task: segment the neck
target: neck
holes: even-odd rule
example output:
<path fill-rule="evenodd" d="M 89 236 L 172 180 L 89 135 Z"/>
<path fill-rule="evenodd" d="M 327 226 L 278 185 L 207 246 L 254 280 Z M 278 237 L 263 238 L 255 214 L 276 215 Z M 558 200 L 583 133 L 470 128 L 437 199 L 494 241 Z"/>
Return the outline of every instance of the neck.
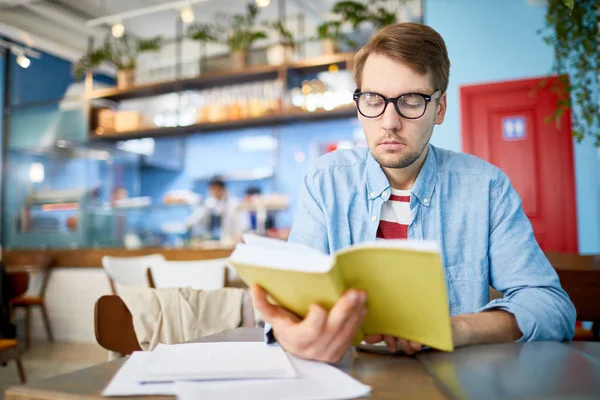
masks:
<path fill-rule="evenodd" d="M 417 160 L 412 164 L 404 168 L 392 168 L 382 167 L 382 169 L 387 178 L 392 188 L 398 190 L 410 190 L 413 186 L 423 165 L 428 153 L 429 145 L 426 148 Z"/>

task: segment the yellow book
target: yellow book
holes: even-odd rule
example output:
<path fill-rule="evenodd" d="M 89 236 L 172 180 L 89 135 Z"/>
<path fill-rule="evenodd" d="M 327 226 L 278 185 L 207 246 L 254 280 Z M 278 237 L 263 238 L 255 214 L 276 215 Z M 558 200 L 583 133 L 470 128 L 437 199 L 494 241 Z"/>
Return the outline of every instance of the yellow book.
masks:
<path fill-rule="evenodd" d="M 329 310 L 346 289 L 360 289 L 367 292 L 367 314 L 354 344 L 358 345 L 363 335 L 384 334 L 415 341 L 439 350 L 452 351 L 453 345 L 447 292 L 439 246 L 435 242 L 406 240 L 388 240 L 355 245 L 331 255 L 327 255 L 307 246 L 246 234 L 243 244 L 238 244 L 229 259 L 230 264 L 248 285 L 258 284 L 266 290 L 274 302 L 288 309 L 301 317 L 305 317 L 311 304 L 316 303 Z"/>

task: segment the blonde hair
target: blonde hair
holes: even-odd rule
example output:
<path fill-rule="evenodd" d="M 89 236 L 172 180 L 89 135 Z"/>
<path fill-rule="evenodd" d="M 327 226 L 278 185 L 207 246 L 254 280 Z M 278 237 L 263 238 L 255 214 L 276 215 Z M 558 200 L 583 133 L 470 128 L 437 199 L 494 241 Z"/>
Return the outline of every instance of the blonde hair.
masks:
<path fill-rule="evenodd" d="M 438 32 L 426 25 L 415 23 L 398 23 L 384 27 L 371 37 L 369 41 L 354 57 L 354 80 L 358 89 L 361 90 L 363 69 L 370 54 L 376 54 L 385 56 L 393 60 L 407 63 L 417 72 L 423 75 L 429 74 L 434 90 L 446 91 L 448 86 L 450 63 L 446 46 L 444 40 Z"/>

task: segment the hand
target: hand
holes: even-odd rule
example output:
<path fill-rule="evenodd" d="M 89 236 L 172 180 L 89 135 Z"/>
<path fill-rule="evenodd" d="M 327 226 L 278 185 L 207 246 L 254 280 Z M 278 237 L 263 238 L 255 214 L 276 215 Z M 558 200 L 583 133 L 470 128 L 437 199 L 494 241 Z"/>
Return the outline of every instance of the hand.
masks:
<path fill-rule="evenodd" d="M 387 335 L 367 335 L 364 339 L 365 342 L 369 344 L 376 344 L 384 340 L 390 352 L 394 353 L 399 350 L 402 350 L 405 354 L 410 355 L 414 354 L 421 351 L 423 346 L 420 343 L 403 339 L 397 338 L 393 336 Z"/>
<path fill-rule="evenodd" d="M 286 309 L 272 304 L 267 301 L 267 294 L 261 287 L 254 285 L 251 289 L 254 304 L 264 319 L 272 325 L 274 336 L 284 350 L 298 357 L 331 363 L 339 362 L 343 357 L 357 333 L 367 311 L 365 307 L 366 293 L 358 290 L 347 290 L 329 312 L 315 304 L 311 305 L 308 313 L 303 320 Z"/>
<path fill-rule="evenodd" d="M 480 339 L 474 338 L 472 323 L 471 321 L 490 317 L 494 318 L 503 317 L 510 322 L 515 321 L 511 329 L 515 332 L 516 321 L 512 315 L 506 312 L 497 310 L 479 314 L 465 314 L 451 317 L 451 324 L 453 343 L 454 347 L 456 348 L 472 344 L 478 344 Z M 372 344 L 384 341 L 391 352 L 395 352 L 400 349 L 409 356 L 421 351 L 423 347 L 420 343 L 399 338 L 387 335 L 367 335 L 364 339 L 367 343 Z M 516 331 L 518 333 L 513 332 L 513 337 L 509 337 L 505 342 L 513 341 L 520 337 L 520 332 L 517 326 Z M 509 322 L 504 324 L 510 326 Z M 493 341 L 489 343 L 499 342 Z"/>

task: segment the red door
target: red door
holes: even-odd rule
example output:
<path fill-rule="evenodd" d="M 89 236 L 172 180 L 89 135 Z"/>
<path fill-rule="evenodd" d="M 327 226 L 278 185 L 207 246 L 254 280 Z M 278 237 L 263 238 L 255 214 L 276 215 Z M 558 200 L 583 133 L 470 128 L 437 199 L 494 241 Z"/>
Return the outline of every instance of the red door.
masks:
<path fill-rule="evenodd" d="M 546 122 L 545 117 L 552 116 L 556 106 L 557 96 L 550 88 L 556 77 L 551 77 L 546 87 L 535 91 L 542 78 L 461 87 L 462 138 L 464 152 L 473 154 L 501 168 L 508 176 L 522 200 L 524 210 L 532 224 L 536 239 L 544 251 L 578 252 L 573 155 L 573 143 L 571 135 L 571 116 L 568 111 L 556 122 Z"/>

